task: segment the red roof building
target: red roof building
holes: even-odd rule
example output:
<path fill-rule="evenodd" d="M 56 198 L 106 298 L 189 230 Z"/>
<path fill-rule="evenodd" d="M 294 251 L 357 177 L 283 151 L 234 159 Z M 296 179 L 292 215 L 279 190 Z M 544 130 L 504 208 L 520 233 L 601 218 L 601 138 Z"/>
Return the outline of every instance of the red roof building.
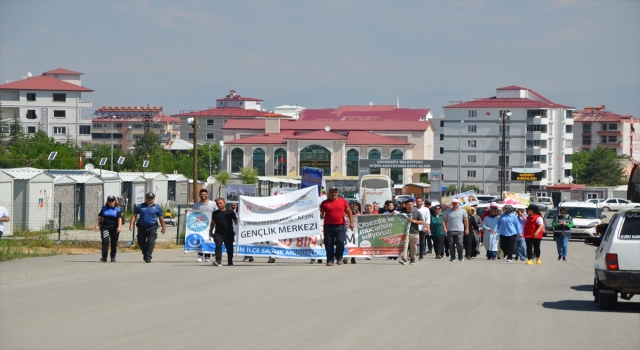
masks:
<path fill-rule="evenodd" d="M 640 119 L 634 118 L 630 115 L 623 115 L 614 113 L 606 110 L 604 105 L 593 107 L 589 106 L 581 110 L 574 113 L 575 131 L 575 141 L 573 147 L 575 152 L 585 149 L 593 149 L 597 147 L 610 148 L 615 149 L 618 155 L 626 155 L 636 161 L 640 161 Z"/>

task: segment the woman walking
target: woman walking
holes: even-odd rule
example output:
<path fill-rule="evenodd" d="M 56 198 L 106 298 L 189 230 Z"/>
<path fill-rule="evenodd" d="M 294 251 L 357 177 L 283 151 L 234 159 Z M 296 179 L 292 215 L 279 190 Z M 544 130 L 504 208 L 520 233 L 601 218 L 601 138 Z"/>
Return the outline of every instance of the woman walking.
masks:
<path fill-rule="evenodd" d="M 518 234 L 520 229 L 518 221 L 515 215 L 513 206 L 509 205 L 505 205 L 503 208 L 503 214 L 499 217 L 496 230 L 500 235 L 500 246 L 504 254 L 504 258 L 506 262 L 511 262 L 517 234 Z"/>
<path fill-rule="evenodd" d="M 524 236 L 524 230 L 526 221 L 528 214 L 524 212 L 526 208 L 516 208 L 516 214 L 519 224 L 519 230 L 516 239 L 514 251 L 515 251 L 515 260 L 519 259 L 522 261 L 526 261 L 526 240 Z"/>
<path fill-rule="evenodd" d="M 431 222 L 430 227 L 433 240 L 433 244 L 436 256 L 435 259 L 442 259 L 444 252 L 444 244 L 446 236 L 443 225 L 442 207 L 439 204 L 434 207 L 435 214 L 431 218 Z"/>
<path fill-rule="evenodd" d="M 499 236 L 497 233 L 496 228 L 499 217 L 499 210 L 498 206 L 494 201 L 490 205 L 489 215 L 484 218 L 483 225 L 483 244 L 487 252 L 487 260 L 496 260 L 498 253 Z"/>
<path fill-rule="evenodd" d="M 479 233 L 480 227 L 482 223 L 474 208 L 472 207 L 465 207 L 465 210 L 467 210 L 469 223 L 469 234 L 465 235 L 463 239 L 464 246 L 465 250 L 465 259 L 475 259 L 477 254 L 477 250 Z"/>
<path fill-rule="evenodd" d="M 567 261 L 568 245 L 569 240 L 571 237 L 571 230 L 574 226 L 573 219 L 569 214 L 568 216 L 566 207 L 560 207 L 560 212 L 553 221 L 552 225 L 554 233 L 554 239 L 556 242 L 558 254 L 558 260 Z"/>
<path fill-rule="evenodd" d="M 102 249 L 102 257 L 99 261 L 106 262 L 108 253 L 109 243 L 111 243 L 111 262 L 116 262 L 117 244 L 119 235 L 122 228 L 123 218 L 121 209 L 116 205 L 116 196 L 108 196 L 107 201 L 100 211 L 94 230 L 95 231 L 101 231 Z"/>
<path fill-rule="evenodd" d="M 532 250 L 536 257 L 536 264 L 541 264 L 540 255 L 540 245 L 543 237 L 544 225 L 544 221 L 540 213 L 539 207 L 530 204 L 527 208 L 527 213 L 528 215 L 525 222 L 524 232 L 524 236 L 526 244 L 527 265 L 533 265 L 532 257 L 533 259 Z"/>

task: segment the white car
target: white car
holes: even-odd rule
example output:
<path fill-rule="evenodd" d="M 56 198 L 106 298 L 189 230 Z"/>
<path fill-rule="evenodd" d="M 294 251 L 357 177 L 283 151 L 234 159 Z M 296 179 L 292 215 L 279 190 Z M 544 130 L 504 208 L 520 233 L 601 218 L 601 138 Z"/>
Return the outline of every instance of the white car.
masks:
<path fill-rule="evenodd" d="M 538 198 L 533 198 L 532 201 L 538 204 L 546 205 L 547 209 L 553 209 L 554 207 L 553 201 L 551 197 L 536 197 Z"/>
<path fill-rule="evenodd" d="M 586 202 L 593 203 L 597 205 L 599 205 L 605 200 L 603 199 L 588 199 L 584 201 Z"/>
<path fill-rule="evenodd" d="M 634 203 L 625 199 L 617 198 L 609 198 L 599 203 L 600 208 L 605 212 L 610 211 L 616 211 L 624 209 L 636 208 L 640 208 L 640 203 Z"/>
<path fill-rule="evenodd" d="M 593 291 L 594 301 L 598 303 L 601 309 L 617 309 L 618 295 L 623 299 L 629 300 L 636 294 L 640 294 L 640 229 L 640 209 L 625 209 L 613 216 L 602 239 L 595 237 L 585 238 L 585 243 L 597 246 L 594 266 L 595 272 Z"/>
<path fill-rule="evenodd" d="M 578 202 L 563 202 L 559 204 L 558 212 L 563 208 L 567 208 L 567 214 L 573 217 L 574 226 L 571 230 L 572 238 L 584 237 L 586 236 L 597 237 L 596 226 L 602 223 L 602 219 L 607 218 L 601 213 L 601 209 L 594 203 Z"/>

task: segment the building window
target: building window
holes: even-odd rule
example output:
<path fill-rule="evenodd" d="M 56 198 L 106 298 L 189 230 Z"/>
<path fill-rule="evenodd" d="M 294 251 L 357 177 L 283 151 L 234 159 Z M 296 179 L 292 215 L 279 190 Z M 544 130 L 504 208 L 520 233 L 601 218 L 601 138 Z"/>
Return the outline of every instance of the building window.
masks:
<path fill-rule="evenodd" d="M 547 178 L 547 172 L 546 170 L 542 170 L 541 175 L 542 178 Z"/>
<path fill-rule="evenodd" d="M 505 171 L 506 178 L 507 180 L 510 179 L 510 171 L 508 170 Z M 504 177 L 501 175 L 503 175 L 502 171 L 498 171 L 498 178 L 501 179 Z"/>
<path fill-rule="evenodd" d="M 599 198 L 598 193 L 587 193 L 586 195 L 587 199 L 597 199 Z"/>
<path fill-rule="evenodd" d="M 592 124 L 583 124 L 583 134 L 591 134 L 592 130 Z"/>
<path fill-rule="evenodd" d="M 508 118 L 505 120 L 509 121 L 510 117 L 509 117 L 505 114 L 511 111 L 509 110 L 501 110 L 499 111 L 499 115 L 502 119 L 502 117 Z"/>
<path fill-rule="evenodd" d="M 142 124 L 133 124 L 132 127 L 134 129 L 141 129 L 145 126 Z"/>
<path fill-rule="evenodd" d="M 27 93 L 26 96 L 27 101 L 36 101 L 36 94 L 34 93 Z"/>
<path fill-rule="evenodd" d="M 445 125 L 445 121 L 440 121 L 440 127 L 444 127 Z"/>
<path fill-rule="evenodd" d="M 79 134 L 82 135 L 90 135 L 91 133 L 91 126 L 89 125 L 80 125 L 79 128 Z"/>
<path fill-rule="evenodd" d="M 565 140 L 565 148 L 571 148 L 573 147 L 572 145 L 572 141 L 574 140 Z"/>
<path fill-rule="evenodd" d="M 592 142 L 592 140 L 591 136 L 585 136 L 583 139 L 583 140 L 582 144 L 588 146 L 590 146 Z"/>
<path fill-rule="evenodd" d="M 468 140 L 468 148 L 476 148 L 477 143 L 476 140 Z"/>
<path fill-rule="evenodd" d="M 368 159 L 373 159 L 377 160 L 381 159 L 381 152 L 376 149 L 372 149 L 374 150 L 369 151 L 368 155 Z M 369 169 L 369 173 L 372 174 L 381 174 L 381 169 L 379 168 L 375 168 L 377 169 Z"/>
<path fill-rule="evenodd" d="M 133 140 L 137 140 L 142 139 L 142 134 L 133 134 Z M 191 136 L 193 137 L 193 133 Z"/>
<path fill-rule="evenodd" d="M 155 129 L 160 129 L 163 127 L 159 124 L 153 124 L 152 128 L 153 127 Z"/>
<path fill-rule="evenodd" d="M 253 168 L 257 170 L 258 177 L 259 176 L 264 176 L 266 175 L 265 170 L 265 152 L 262 148 L 258 148 L 253 151 Z"/>
<path fill-rule="evenodd" d="M 65 118 L 66 116 L 66 111 L 64 110 L 54 110 L 53 116 L 56 118 Z"/>
<path fill-rule="evenodd" d="M 326 148 L 322 146 L 318 145 L 311 145 L 304 148 L 300 151 L 300 162 L 299 166 L 301 175 L 303 165 L 306 166 L 303 162 L 308 161 L 320 161 L 325 164 L 316 167 L 322 169 L 323 169 L 326 176 L 330 176 L 331 172 L 330 161 L 331 163 L 331 152 Z"/>
<path fill-rule="evenodd" d="M 505 141 L 505 150 L 506 152 L 510 151 L 510 141 Z M 502 151 L 502 142 L 500 139 L 498 143 L 499 147 L 499 151 Z"/>
<path fill-rule="evenodd" d="M 499 156 L 499 165 L 503 165 L 503 157 L 501 156 Z M 506 156 L 506 164 L 504 165 L 509 166 L 509 156 Z"/>
<path fill-rule="evenodd" d="M 441 141 L 444 140 L 444 134 L 440 134 L 440 139 Z"/>
<path fill-rule="evenodd" d="M 468 112 L 468 116 L 469 118 L 473 118 L 477 117 L 477 110 L 469 110 Z"/>
<path fill-rule="evenodd" d="M 37 118 L 36 113 L 36 111 L 34 110 L 27 110 L 26 118 L 29 119 L 35 119 Z"/>
<path fill-rule="evenodd" d="M 66 94 L 62 93 L 54 93 L 53 96 L 53 101 L 56 102 L 66 102 Z"/>
<path fill-rule="evenodd" d="M 2 124 L 1 126 L 0 124 L 1 132 L 6 134 L 10 133 L 11 129 L 11 125 L 9 124 Z"/>
<path fill-rule="evenodd" d="M 352 149 L 347 152 L 346 166 L 347 168 L 347 176 L 358 176 L 358 169 L 359 153 L 356 149 Z"/>
<path fill-rule="evenodd" d="M 505 129 L 505 137 L 509 137 L 510 135 L 510 126 L 507 125 Z M 499 135 L 501 138 L 502 134 L 502 125 L 499 125 Z"/>
<path fill-rule="evenodd" d="M 66 127 L 53 127 L 53 134 L 56 135 L 65 135 L 66 133 Z"/>
<path fill-rule="evenodd" d="M 100 123 L 96 123 L 98 124 L 93 124 L 93 128 L 97 129 L 102 128 L 102 124 Z"/>
<path fill-rule="evenodd" d="M 444 147 L 439 147 L 439 152 L 440 154 L 444 154 Z"/>
<path fill-rule="evenodd" d="M 608 130 L 612 131 L 617 130 L 617 124 L 608 124 Z"/>
<path fill-rule="evenodd" d="M 565 127 L 565 131 L 567 134 L 571 134 L 573 129 L 573 125 L 566 125 Z"/>
<path fill-rule="evenodd" d="M 469 163 L 476 163 L 476 155 L 468 155 L 467 158 L 468 158 L 467 161 Z"/>
<path fill-rule="evenodd" d="M 244 153 L 241 148 L 236 148 L 232 150 L 231 155 L 231 171 L 236 173 L 239 172 L 240 168 L 244 166 Z"/>
<path fill-rule="evenodd" d="M 207 119 L 206 121 L 206 125 L 209 126 L 215 125 L 215 119 Z"/>
<path fill-rule="evenodd" d="M 285 150 L 281 148 L 280 148 L 275 151 L 274 156 L 274 175 L 277 176 L 282 176 L 286 175 L 286 170 L 287 162 L 286 157 L 287 155 Z"/>
<path fill-rule="evenodd" d="M 571 169 L 565 169 L 564 172 L 564 176 L 566 177 L 571 176 Z"/>
<path fill-rule="evenodd" d="M 527 148 L 547 148 L 547 140 L 527 140 L 526 145 Z"/>
<path fill-rule="evenodd" d="M 547 116 L 547 110 L 527 110 L 527 118 L 541 117 L 546 118 Z"/>
<path fill-rule="evenodd" d="M 193 132 L 189 132 L 188 134 L 187 132 L 187 139 L 192 140 L 193 140 L 194 136 L 194 133 Z"/>
<path fill-rule="evenodd" d="M 477 126 L 475 125 L 468 125 L 468 133 L 476 133 L 477 131 Z"/>
<path fill-rule="evenodd" d="M 114 128 L 117 129 L 121 129 L 122 127 L 122 123 L 116 123 L 115 125 L 114 123 Z"/>
<path fill-rule="evenodd" d="M 565 163 L 571 163 L 572 161 L 572 155 L 570 154 L 566 154 L 564 158 Z"/>
<path fill-rule="evenodd" d="M 476 178 L 476 170 L 467 170 L 467 177 L 470 178 Z"/>
<path fill-rule="evenodd" d="M 547 125 L 527 125 L 527 133 L 547 133 Z"/>
<path fill-rule="evenodd" d="M 392 181 L 396 184 L 403 184 L 403 169 L 401 168 L 391 168 L 390 175 Z M 403 152 L 400 150 L 396 149 L 391 152 L 390 159 L 395 160 L 399 160 L 403 159 Z"/>
<path fill-rule="evenodd" d="M 618 143 L 617 138 L 617 136 L 601 136 L 601 143 Z"/>
<path fill-rule="evenodd" d="M 215 138 L 215 134 L 213 133 L 206 133 L 206 139 L 209 140 L 214 140 Z"/>
<path fill-rule="evenodd" d="M 546 163 L 547 158 L 546 155 L 527 155 L 526 158 L 526 163 Z"/>
<path fill-rule="evenodd" d="M 27 129 L 27 133 L 30 134 L 35 134 L 36 132 L 36 127 L 34 126 L 28 126 Z"/>

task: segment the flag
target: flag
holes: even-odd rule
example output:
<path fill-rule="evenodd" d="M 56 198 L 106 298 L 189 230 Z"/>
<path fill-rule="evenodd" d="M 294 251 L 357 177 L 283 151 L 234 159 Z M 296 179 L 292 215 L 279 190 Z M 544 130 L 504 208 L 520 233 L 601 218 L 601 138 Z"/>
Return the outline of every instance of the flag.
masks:
<path fill-rule="evenodd" d="M 486 112 L 486 115 L 491 115 L 491 113 L 490 112 Z"/>

